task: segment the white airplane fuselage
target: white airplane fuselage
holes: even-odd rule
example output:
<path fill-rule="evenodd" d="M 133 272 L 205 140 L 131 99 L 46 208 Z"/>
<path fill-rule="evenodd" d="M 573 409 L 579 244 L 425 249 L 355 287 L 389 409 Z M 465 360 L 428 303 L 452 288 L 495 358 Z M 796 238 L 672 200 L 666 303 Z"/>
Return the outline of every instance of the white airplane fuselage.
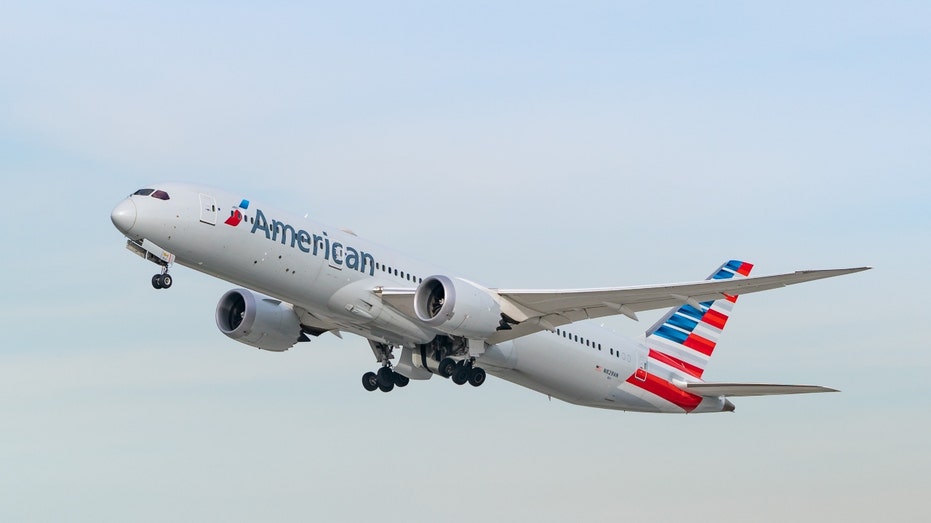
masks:
<path fill-rule="evenodd" d="M 351 332 L 375 342 L 408 349 L 414 362 L 409 378 L 428 379 L 436 370 L 422 364 L 416 348 L 444 334 L 437 329 L 388 305 L 380 298 L 380 289 L 413 289 L 429 276 L 444 274 L 444 270 L 418 261 L 349 233 L 222 190 L 183 183 L 165 183 L 154 186 L 169 197 L 164 199 L 142 194 L 132 195 L 118 205 L 111 216 L 116 227 L 133 242 L 149 241 L 174 256 L 172 261 L 294 306 L 303 326 L 323 331 Z M 726 398 L 697 396 L 670 385 L 675 375 L 656 381 L 652 376 L 661 370 L 645 368 L 650 348 L 641 341 L 622 337 L 589 322 L 579 322 L 486 346 L 476 361 L 492 375 L 570 403 L 609 409 L 650 412 L 717 412 L 734 410 Z"/>

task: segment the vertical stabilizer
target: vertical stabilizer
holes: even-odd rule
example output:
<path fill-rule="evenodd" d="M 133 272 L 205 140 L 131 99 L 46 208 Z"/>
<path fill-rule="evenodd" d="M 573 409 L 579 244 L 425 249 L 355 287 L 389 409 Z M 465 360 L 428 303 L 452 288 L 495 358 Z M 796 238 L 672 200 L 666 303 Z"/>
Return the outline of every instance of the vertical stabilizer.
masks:
<path fill-rule="evenodd" d="M 738 296 L 725 296 L 725 298 L 712 301 L 702 302 L 700 309 L 687 304 L 672 309 L 645 333 L 645 342 L 649 349 L 650 364 L 660 364 L 674 372 L 700 379 L 704 370 L 712 355 L 718 340 L 733 309 Z M 748 276 L 753 266 L 749 263 L 737 260 L 730 260 L 713 273 L 708 279 L 719 279 L 742 278 Z"/>

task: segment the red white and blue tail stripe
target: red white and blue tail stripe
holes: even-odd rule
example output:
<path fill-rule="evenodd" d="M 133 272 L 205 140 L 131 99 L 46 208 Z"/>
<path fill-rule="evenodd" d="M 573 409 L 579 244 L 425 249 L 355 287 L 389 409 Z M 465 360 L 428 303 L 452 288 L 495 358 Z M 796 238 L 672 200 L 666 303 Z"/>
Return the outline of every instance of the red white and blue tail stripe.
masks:
<path fill-rule="evenodd" d="M 645 333 L 645 342 L 649 350 L 650 366 L 666 367 L 672 373 L 695 378 L 701 378 L 703 372 L 712 355 L 718 340 L 733 309 L 738 296 L 727 296 L 722 299 L 700 303 L 700 308 L 687 304 L 671 310 Z M 708 279 L 721 279 L 740 278 L 748 276 L 753 266 L 749 263 L 731 259 L 713 273 Z"/>

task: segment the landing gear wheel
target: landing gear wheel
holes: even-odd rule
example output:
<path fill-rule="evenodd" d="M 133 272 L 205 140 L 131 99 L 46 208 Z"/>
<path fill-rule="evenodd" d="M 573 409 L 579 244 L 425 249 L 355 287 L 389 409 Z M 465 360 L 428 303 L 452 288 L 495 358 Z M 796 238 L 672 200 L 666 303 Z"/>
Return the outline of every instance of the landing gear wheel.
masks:
<path fill-rule="evenodd" d="M 376 377 L 377 384 L 379 389 L 384 392 L 390 392 L 395 387 L 394 374 L 395 374 L 389 367 L 383 367 L 378 370 Z"/>
<path fill-rule="evenodd" d="M 376 373 L 379 381 L 387 383 L 393 383 L 393 376 L 394 372 L 390 368 L 386 366 L 387 367 L 381 367 Z"/>
<path fill-rule="evenodd" d="M 396 372 L 393 372 L 393 376 L 394 384 L 399 387 L 404 387 L 408 385 L 411 379 Z"/>
<path fill-rule="evenodd" d="M 466 383 L 469 379 L 470 373 L 470 369 L 465 366 L 458 366 L 452 375 L 452 381 L 458 385 L 462 385 Z"/>
<path fill-rule="evenodd" d="M 362 377 L 362 382 L 363 386 L 366 390 L 371 392 L 377 390 L 379 387 L 377 379 L 377 375 L 373 372 L 366 372 Z"/>
<path fill-rule="evenodd" d="M 475 367 L 470 370 L 468 377 L 468 382 L 474 387 L 478 387 L 482 385 L 485 381 L 487 376 L 485 370 L 479 367 Z"/>
<path fill-rule="evenodd" d="M 152 285 L 155 289 L 167 289 L 171 287 L 172 283 L 172 277 L 167 273 L 162 274 L 157 274 L 153 276 L 151 281 Z"/>
<path fill-rule="evenodd" d="M 438 374 L 445 378 L 450 378 L 455 371 L 457 366 L 457 362 L 451 358 L 447 357 L 441 360 L 438 367 Z"/>

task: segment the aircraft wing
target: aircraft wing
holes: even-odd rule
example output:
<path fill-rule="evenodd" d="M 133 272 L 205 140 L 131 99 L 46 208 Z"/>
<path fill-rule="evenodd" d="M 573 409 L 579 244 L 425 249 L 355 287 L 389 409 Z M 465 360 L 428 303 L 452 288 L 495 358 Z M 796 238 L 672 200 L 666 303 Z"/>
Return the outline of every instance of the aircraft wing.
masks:
<path fill-rule="evenodd" d="M 719 383 L 675 383 L 679 388 L 686 391 L 700 396 L 713 397 L 737 397 L 798 394 L 807 393 L 838 392 L 838 390 L 820 386 L 799 385 L 765 384 Z"/>
<path fill-rule="evenodd" d="M 511 329 L 499 331 L 484 341 L 492 345 L 524 336 L 543 330 L 552 330 L 559 326 L 578 321 L 622 314 L 637 320 L 636 312 L 680 306 L 686 303 L 696 305 L 701 302 L 720 299 L 725 296 L 733 296 L 768 290 L 804 282 L 844 275 L 866 270 L 871 267 L 801 271 L 777 275 L 656 285 L 609 288 L 546 290 L 520 290 L 500 289 L 492 290 L 498 297 L 503 313 L 516 322 Z M 382 299 L 403 313 L 415 318 L 413 307 L 414 289 L 399 289 L 379 288 L 377 292 Z"/>
<path fill-rule="evenodd" d="M 864 271 L 870 267 L 800 271 L 785 274 L 720 280 L 707 280 L 683 283 L 613 288 L 566 290 L 512 290 L 502 289 L 496 291 L 504 303 L 503 312 L 518 322 L 511 330 L 499 331 L 486 341 L 491 344 L 498 343 L 530 334 L 542 330 L 551 330 L 558 326 L 582 320 L 622 314 L 637 320 L 636 312 L 674 307 L 688 303 L 692 304 L 719 299 L 726 295 L 734 296 L 778 288 L 794 284 Z"/>

